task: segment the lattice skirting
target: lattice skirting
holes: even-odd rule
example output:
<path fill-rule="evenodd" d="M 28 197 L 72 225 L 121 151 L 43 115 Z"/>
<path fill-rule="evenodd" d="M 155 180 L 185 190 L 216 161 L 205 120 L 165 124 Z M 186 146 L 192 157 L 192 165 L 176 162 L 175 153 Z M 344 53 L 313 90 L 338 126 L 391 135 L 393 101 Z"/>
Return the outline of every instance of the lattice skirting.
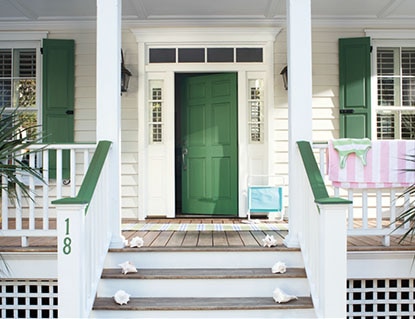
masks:
<path fill-rule="evenodd" d="M 153 223 L 131 223 L 127 224 L 122 224 L 122 230 L 129 231 L 256 231 L 254 230 L 263 231 L 273 231 L 288 230 L 288 225 L 284 223 L 268 223 L 226 224 L 197 224 L 181 223 L 183 224 L 175 223 L 159 223 L 161 224 Z"/>
<path fill-rule="evenodd" d="M 415 279 L 349 279 L 347 286 L 347 308 L 348 318 L 414 318 L 415 312 Z"/>
<path fill-rule="evenodd" d="M 20 280 L 16 279 L 2 279 L 0 282 L 0 318 L 58 318 L 58 302 L 57 281 L 52 279 L 49 280 L 45 279 L 24 279 Z"/>

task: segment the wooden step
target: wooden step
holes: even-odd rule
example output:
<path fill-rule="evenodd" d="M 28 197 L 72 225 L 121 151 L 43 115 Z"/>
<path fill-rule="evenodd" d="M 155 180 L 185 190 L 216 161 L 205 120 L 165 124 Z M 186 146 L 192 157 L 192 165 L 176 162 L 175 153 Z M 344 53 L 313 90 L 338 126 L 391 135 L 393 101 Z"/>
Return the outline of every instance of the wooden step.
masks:
<path fill-rule="evenodd" d="M 238 268 L 234 269 L 228 268 L 221 269 L 217 268 L 199 269 L 194 268 L 190 269 L 140 269 L 135 273 L 122 274 L 120 268 L 111 268 L 109 269 L 104 269 L 102 275 L 102 279 L 230 279 L 253 278 L 306 278 L 306 274 L 304 268 L 287 268 L 286 272 L 282 274 L 276 274 L 272 273 L 271 268 Z"/>
<path fill-rule="evenodd" d="M 287 303 L 276 303 L 272 297 L 268 298 L 261 297 L 239 298 L 131 298 L 127 305 L 120 305 L 115 302 L 113 298 L 96 298 L 93 308 L 93 310 L 140 311 L 192 311 L 235 310 L 261 310 L 270 309 L 274 310 L 295 309 L 309 309 L 313 308 L 312 300 L 308 297 L 299 297 L 298 300 L 293 300 Z"/>

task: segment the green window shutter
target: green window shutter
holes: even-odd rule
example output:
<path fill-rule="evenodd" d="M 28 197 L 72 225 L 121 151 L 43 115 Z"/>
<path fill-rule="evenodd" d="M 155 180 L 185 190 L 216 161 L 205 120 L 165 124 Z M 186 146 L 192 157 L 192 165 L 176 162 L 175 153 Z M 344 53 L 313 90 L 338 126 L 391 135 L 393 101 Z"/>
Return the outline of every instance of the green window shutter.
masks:
<path fill-rule="evenodd" d="M 74 87 L 75 75 L 74 71 L 75 67 L 75 45 L 74 40 L 43 39 L 43 76 L 42 87 L 43 95 L 42 120 L 44 139 L 44 143 L 72 143 L 74 140 Z M 52 178 L 56 177 L 56 152 L 50 151 L 49 176 Z M 63 178 L 69 178 L 69 154 L 64 152 L 63 161 Z"/>
<path fill-rule="evenodd" d="M 339 82 L 340 88 L 339 92 L 340 106 L 340 137 L 346 138 L 371 138 L 371 108 L 370 83 L 371 73 L 370 50 L 370 37 L 364 37 L 362 38 L 355 38 L 339 39 Z"/>

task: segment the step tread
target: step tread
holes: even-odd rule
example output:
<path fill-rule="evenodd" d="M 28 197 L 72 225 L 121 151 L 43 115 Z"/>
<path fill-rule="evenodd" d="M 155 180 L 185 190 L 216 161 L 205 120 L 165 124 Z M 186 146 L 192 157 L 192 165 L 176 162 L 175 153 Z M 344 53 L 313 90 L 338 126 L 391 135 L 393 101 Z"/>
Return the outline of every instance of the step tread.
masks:
<path fill-rule="evenodd" d="M 230 252 L 234 251 L 239 252 L 250 252 L 254 251 L 269 252 L 301 252 L 300 248 L 292 247 L 287 247 L 283 245 L 279 245 L 274 247 L 266 247 L 255 245 L 249 245 L 245 246 L 200 246 L 196 247 L 192 246 L 169 246 L 161 247 L 163 246 L 153 247 L 139 247 L 141 248 L 134 247 L 114 248 L 110 248 L 108 252 L 113 253 L 138 252 L 204 252 L 208 251 L 223 252 Z"/>
<path fill-rule="evenodd" d="M 175 269 L 177 268 L 169 269 L 137 269 L 136 273 L 121 274 L 121 268 L 108 268 L 103 270 L 102 277 L 104 279 L 227 279 L 250 278 L 306 278 L 306 274 L 304 268 L 287 268 L 287 270 L 284 274 L 278 273 L 276 274 L 272 273 L 271 268 L 213 268 L 201 269 L 197 268 L 187 269 Z"/>
<path fill-rule="evenodd" d="M 287 309 L 306 309 L 313 308 L 311 297 L 298 297 L 298 300 L 292 300 L 286 303 L 276 303 L 272 297 L 266 298 L 262 297 L 246 298 L 131 298 L 127 305 L 120 305 L 115 302 L 113 298 L 109 297 L 103 298 L 96 298 L 93 308 L 93 310 L 114 310 L 137 311 L 166 311 L 195 310 L 249 310 L 272 309 L 278 310 Z"/>

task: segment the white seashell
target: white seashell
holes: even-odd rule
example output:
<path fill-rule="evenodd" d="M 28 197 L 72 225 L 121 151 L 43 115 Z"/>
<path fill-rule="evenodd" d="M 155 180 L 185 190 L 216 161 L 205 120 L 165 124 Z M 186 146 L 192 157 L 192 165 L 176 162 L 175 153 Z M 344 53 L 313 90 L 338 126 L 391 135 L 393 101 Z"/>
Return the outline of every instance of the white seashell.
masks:
<path fill-rule="evenodd" d="M 286 271 L 286 264 L 284 262 L 278 261 L 277 264 L 276 262 L 272 268 L 272 273 L 285 273 Z"/>
<path fill-rule="evenodd" d="M 284 292 L 279 288 L 276 288 L 273 293 L 273 299 L 278 303 L 283 303 L 290 302 L 288 301 L 295 299 L 299 299 L 295 296 L 291 295 L 289 295 Z"/>
<path fill-rule="evenodd" d="M 123 290 L 119 290 L 115 293 L 114 298 L 115 302 L 121 305 L 126 304 L 128 303 L 130 299 L 130 295 L 124 291 Z"/>
<path fill-rule="evenodd" d="M 263 240 L 262 238 L 263 244 L 263 246 L 266 247 L 270 247 L 275 246 L 277 245 L 277 241 L 272 234 L 270 237 L 270 235 L 266 235 L 266 236 Z"/>
<path fill-rule="evenodd" d="M 143 238 L 137 236 L 132 239 L 131 238 L 130 247 L 142 247 L 144 245 L 144 241 Z"/>
<path fill-rule="evenodd" d="M 122 268 L 122 273 L 125 274 L 129 273 L 130 272 L 137 272 L 137 270 L 135 266 L 129 261 L 127 261 L 118 265 Z"/>

